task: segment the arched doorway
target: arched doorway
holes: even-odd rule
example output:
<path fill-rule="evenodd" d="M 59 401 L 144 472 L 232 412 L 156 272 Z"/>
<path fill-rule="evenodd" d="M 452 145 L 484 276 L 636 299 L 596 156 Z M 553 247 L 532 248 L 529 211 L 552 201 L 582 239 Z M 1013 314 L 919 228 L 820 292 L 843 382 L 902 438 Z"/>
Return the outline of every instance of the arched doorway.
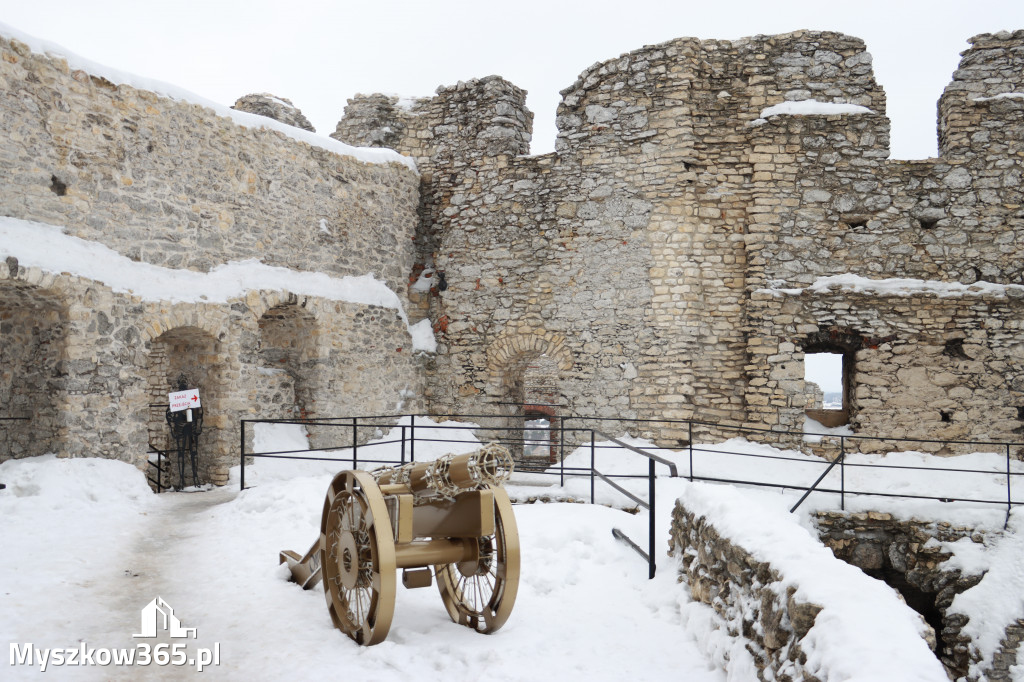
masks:
<path fill-rule="evenodd" d="M 572 360 L 562 336 L 548 332 L 535 332 L 526 334 L 505 334 L 488 348 L 488 362 L 491 378 L 489 393 L 496 399 L 499 413 L 505 417 L 502 438 L 508 442 L 514 458 L 524 468 L 543 468 L 557 461 L 560 454 L 560 406 L 562 402 L 560 379 L 562 373 L 572 369 Z"/>
<path fill-rule="evenodd" d="M 38 287 L 18 282 L 5 282 L 0 285 L 0 419 L 0 460 L 41 455 L 60 451 L 62 442 L 62 414 L 66 409 L 66 373 L 64 365 L 68 324 L 67 308 L 56 295 Z"/>
<path fill-rule="evenodd" d="M 169 393 L 176 390 L 181 379 L 190 388 L 198 388 L 203 408 L 202 432 L 199 437 L 198 462 L 199 484 L 210 483 L 222 484 L 226 482 L 230 445 L 227 432 L 221 426 L 224 422 L 221 405 L 224 395 L 222 376 L 223 360 L 219 342 L 206 331 L 197 327 L 183 326 L 165 332 L 151 342 L 147 379 L 150 393 L 149 440 L 151 447 L 171 452 L 175 443 L 165 417 Z M 173 484 L 179 481 L 178 461 L 172 456 Z M 192 482 L 189 464 L 185 463 L 187 485 Z"/>

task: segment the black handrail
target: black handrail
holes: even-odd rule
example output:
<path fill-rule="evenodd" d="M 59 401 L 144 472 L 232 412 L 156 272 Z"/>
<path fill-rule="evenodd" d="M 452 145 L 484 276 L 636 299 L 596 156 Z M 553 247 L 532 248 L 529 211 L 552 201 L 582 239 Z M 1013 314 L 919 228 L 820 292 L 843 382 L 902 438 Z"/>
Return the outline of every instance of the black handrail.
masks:
<path fill-rule="evenodd" d="M 642 552 L 636 543 L 628 539 L 620 529 L 613 529 L 613 535 L 619 539 L 626 539 L 628 544 L 640 553 L 648 563 L 649 571 L 649 579 L 653 579 L 656 573 L 655 546 L 655 512 L 656 508 L 655 463 L 660 463 L 669 467 L 671 478 L 678 477 L 677 467 L 673 462 L 621 441 L 595 429 L 591 432 L 623 448 L 648 458 L 648 502 L 644 502 L 638 497 L 628 492 L 592 467 L 592 476 L 596 474 L 605 482 L 639 504 L 642 507 L 648 510 L 648 521 L 649 535 L 648 540 L 649 552 Z M 594 441 L 592 436 L 591 448 L 594 449 Z"/>
<path fill-rule="evenodd" d="M 845 447 L 840 455 L 828 465 L 823 473 L 818 478 L 804 493 L 789 511 L 793 514 L 796 510 L 817 487 L 822 480 L 825 479 L 837 464 L 842 465 L 845 455 Z M 845 510 L 845 498 L 841 504 L 841 508 Z M 845 485 L 841 485 L 841 488 L 845 489 Z M 845 481 L 845 476 L 842 480 Z"/>
<path fill-rule="evenodd" d="M 156 469 L 156 480 L 150 477 L 147 470 L 147 480 L 156 486 L 156 491 L 159 495 L 163 490 L 162 479 L 165 472 L 164 463 L 169 464 L 170 460 L 167 451 L 157 448 L 150 443 L 150 450 L 146 454 L 158 454 L 157 463 L 154 463 L 151 459 L 147 459 L 147 465 Z"/>

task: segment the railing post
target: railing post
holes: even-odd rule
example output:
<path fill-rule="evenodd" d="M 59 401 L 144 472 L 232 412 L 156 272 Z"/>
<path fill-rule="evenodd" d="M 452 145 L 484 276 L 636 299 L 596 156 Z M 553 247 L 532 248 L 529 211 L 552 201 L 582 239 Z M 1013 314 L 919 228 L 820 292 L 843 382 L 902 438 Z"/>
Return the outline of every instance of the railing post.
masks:
<path fill-rule="evenodd" d="M 591 429 L 591 440 L 590 444 L 591 456 L 591 465 L 590 469 L 591 485 L 591 504 L 595 504 L 595 433 L 593 429 Z"/>
<path fill-rule="evenodd" d="M 240 432 L 240 491 L 245 490 L 245 436 L 246 420 L 240 420 L 241 427 Z"/>
<path fill-rule="evenodd" d="M 649 559 L 649 579 L 654 579 L 656 571 L 655 546 L 656 496 L 655 462 L 652 458 L 649 462 L 649 470 L 648 474 L 649 480 L 649 549 L 648 553 Z"/>
<path fill-rule="evenodd" d="M 400 458 L 400 462 L 403 466 L 405 463 L 405 449 L 406 441 L 405 443 L 406 433 L 406 427 L 403 425 L 401 425 L 401 443 Z"/>
<path fill-rule="evenodd" d="M 410 462 L 415 462 L 415 421 L 416 415 L 414 414 L 409 418 L 411 419 L 410 430 Z"/>
<path fill-rule="evenodd" d="M 565 483 L 564 478 L 564 471 L 565 425 L 566 416 L 559 420 L 559 429 L 560 433 L 559 440 L 559 459 L 560 481 L 560 486 L 564 487 Z"/>
<path fill-rule="evenodd" d="M 352 435 L 353 439 L 352 446 L 352 468 L 357 469 L 357 459 L 358 437 L 357 429 L 358 429 L 357 417 L 352 417 Z"/>
<path fill-rule="evenodd" d="M 841 499 L 841 510 L 845 510 L 845 437 L 841 435 L 840 438 L 840 473 L 841 483 L 840 487 Z"/>
<path fill-rule="evenodd" d="M 1011 459 L 1010 444 L 1006 442 L 1006 457 L 1007 467 L 1006 471 L 1007 481 L 1007 499 L 1008 507 L 1006 520 L 1004 524 L 1004 530 L 1008 528 L 1010 517 L 1012 510 L 1012 505 L 1011 482 L 1012 478 L 1011 469 Z"/>
<path fill-rule="evenodd" d="M 688 438 L 689 460 L 689 479 L 692 483 L 694 479 L 693 466 L 693 436 L 692 421 L 688 421 Z"/>

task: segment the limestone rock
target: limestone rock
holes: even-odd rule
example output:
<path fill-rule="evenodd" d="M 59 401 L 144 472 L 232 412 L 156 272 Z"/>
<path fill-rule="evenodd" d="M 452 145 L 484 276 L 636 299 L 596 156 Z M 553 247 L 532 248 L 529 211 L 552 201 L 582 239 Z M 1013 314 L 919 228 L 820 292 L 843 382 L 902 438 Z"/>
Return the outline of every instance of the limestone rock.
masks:
<path fill-rule="evenodd" d="M 236 101 L 232 108 L 238 110 L 270 118 L 286 124 L 315 133 L 315 129 L 302 113 L 290 100 L 267 93 L 257 93 L 243 96 Z"/>

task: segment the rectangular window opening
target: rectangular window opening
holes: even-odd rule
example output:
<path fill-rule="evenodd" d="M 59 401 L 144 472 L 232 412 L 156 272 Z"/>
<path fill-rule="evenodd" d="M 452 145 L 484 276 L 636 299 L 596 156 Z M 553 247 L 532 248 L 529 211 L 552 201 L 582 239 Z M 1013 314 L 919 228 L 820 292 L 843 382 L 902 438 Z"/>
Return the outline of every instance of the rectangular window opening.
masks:
<path fill-rule="evenodd" d="M 849 422 L 850 410 L 847 387 L 848 363 L 847 355 L 839 352 L 809 352 L 804 355 L 805 368 L 804 377 L 806 389 L 808 393 L 807 416 L 827 427 L 843 426 Z"/>
<path fill-rule="evenodd" d="M 524 423 L 523 439 L 524 437 L 523 451 L 524 457 L 541 458 L 549 458 L 551 451 L 551 421 L 546 418 L 528 418 Z"/>

